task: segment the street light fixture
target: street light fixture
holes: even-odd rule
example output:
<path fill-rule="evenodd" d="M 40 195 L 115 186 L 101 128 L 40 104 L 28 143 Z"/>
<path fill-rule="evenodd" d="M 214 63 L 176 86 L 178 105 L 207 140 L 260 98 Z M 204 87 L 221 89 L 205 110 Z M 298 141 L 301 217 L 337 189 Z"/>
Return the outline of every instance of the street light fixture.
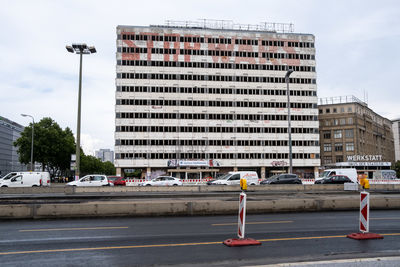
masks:
<path fill-rule="evenodd" d="M 80 55 L 80 60 L 79 81 L 78 103 L 77 125 L 77 132 L 76 153 L 76 165 L 75 180 L 79 179 L 80 171 L 80 139 L 81 117 L 81 96 L 82 74 L 82 55 L 85 54 L 90 54 L 95 53 L 97 52 L 94 46 L 87 46 L 86 44 L 82 43 L 80 44 L 72 44 L 72 46 L 66 46 L 67 51 L 71 53 L 75 53 Z"/>
<path fill-rule="evenodd" d="M 26 114 L 21 114 L 21 116 L 26 117 L 31 117 L 32 119 L 32 130 L 31 147 L 31 171 L 34 171 L 33 164 L 34 164 L 33 161 L 33 151 L 34 135 L 34 117 L 30 115 Z"/>
<path fill-rule="evenodd" d="M 291 124 L 290 105 L 290 100 L 289 81 L 289 76 L 293 73 L 293 69 L 288 69 L 285 76 L 285 81 L 287 85 L 287 100 L 288 118 L 288 127 L 289 145 L 289 173 L 293 173 L 292 158 L 292 149 L 291 130 Z"/>

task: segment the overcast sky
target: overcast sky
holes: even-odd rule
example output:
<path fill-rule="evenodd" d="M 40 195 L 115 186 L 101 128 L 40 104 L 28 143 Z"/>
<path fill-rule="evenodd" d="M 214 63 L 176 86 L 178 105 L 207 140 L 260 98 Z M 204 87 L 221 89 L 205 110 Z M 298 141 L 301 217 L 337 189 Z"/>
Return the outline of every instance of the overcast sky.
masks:
<path fill-rule="evenodd" d="M 131 1 L 79 1 L 1 0 L 0 19 L 0 115 L 25 126 L 30 123 L 30 118 L 21 117 L 21 113 L 31 114 L 38 122 L 44 117 L 52 117 L 62 128 L 69 127 L 76 134 L 79 56 L 66 52 L 65 45 L 82 42 L 96 46 L 98 53 L 83 57 L 82 111 L 81 142 L 86 155 L 102 148 L 114 149 L 114 138 L 116 25 L 137 25 L 164 24 L 165 20 L 181 20 L 216 19 L 229 20 L 243 24 L 256 24 L 267 22 L 294 23 L 295 32 L 315 34 L 316 40 L 316 54 L 318 94 L 319 98 L 352 95 L 368 102 L 369 107 L 379 114 L 389 119 L 400 118 L 399 64 L 400 58 L 400 1 L 372 0 L 357 1 L 347 0 L 328 1 L 316 0 L 275 0 L 243 1 L 229 0 L 175 1 L 171 0 Z"/>

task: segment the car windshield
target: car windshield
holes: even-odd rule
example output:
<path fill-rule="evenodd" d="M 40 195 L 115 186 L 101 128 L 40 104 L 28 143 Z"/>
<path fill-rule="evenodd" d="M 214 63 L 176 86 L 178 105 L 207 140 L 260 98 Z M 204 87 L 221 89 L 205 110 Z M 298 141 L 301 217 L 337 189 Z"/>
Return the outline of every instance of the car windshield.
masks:
<path fill-rule="evenodd" d="M 280 174 L 275 174 L 277 175 L 274 175 L 270 177 L 266 178 L 268 180 L 277 178 L 279 175 Z"/>
<path fill-rule="evenodd" d="M 108 177 L 108 180 L 113 181 L 117 180 L 119 177 Z"/>
<path fill-rule="evenodd" d="M 322 172 L 322 174 L 320 176 L 320 178 L 326 178 L 330 176 L 328 176 L 330 173 L 330 171 L 326 171 Z"/>
<path fill-rule="evenodd" d="M 2 179 L 7 180 L 11 178 L 17 174 L 15 173 L 10 173 L 1 178 Z"/>
<path fill-rule="evenodd" d="M 217 178 L 217 180 L 226 180 L 231 176 L 233 175 L 229 173 L 227 174 L 226 174 L 222 176 Z"/>

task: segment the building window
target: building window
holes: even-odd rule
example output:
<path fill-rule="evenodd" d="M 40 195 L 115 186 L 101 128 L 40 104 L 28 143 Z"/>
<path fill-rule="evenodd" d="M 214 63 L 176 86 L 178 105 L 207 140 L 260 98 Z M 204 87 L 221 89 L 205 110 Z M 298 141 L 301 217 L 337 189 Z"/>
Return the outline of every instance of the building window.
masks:
<path fill-rule="evenodd" d="M 332 157 L 330 156 L 324 156 L 324 162 L 325 164 L 329 164 L 332 163 Z"/>
<path fill-rule="evenodd" d="M 334 133 L 334 138 L 342 138 L 342 130 L 335 130 Z"/>
<path fill-rule="evenodd" d="M 351 117 L 349 118 L 348 119 L 348 123 L 349 125 L 353 124 L 353 118 Z"/>
<path fill-rule="evenodd" d="M 319 114 L 322 114 L 323 112 L 323 110 L 321 109 L 319 109 Z"/>
<path fill-rule="evenodd" d="M 331 139 L 331 131 L 324 131 L 323 134 L 323 138 L 326 139 Z"/>
<path fill-rule="evenodd" d="M 325 120 L 325 126 L 330 126 L 330 120 Z"/>
<path fill-rule="evenodd" d="M 345 111 L 344 107 L 341 107 L 340 110 L 341 113 L 344 113 Z"/>
<path fill-rule="evenodd" d="M 339 125 L 339 120 L 338 119 L 334 119 L 334 124 L 335 126 Z"/>
<path fill-rule="evenodd" d="M 340 125 L 345 125 L 346 123 L 346 119 L 345 118 L 341 118 L 340 121 Z"/>
<path fill-rule="evenodd" d="M 325 113 L 330 113 L 330 109 L 328 107 L 325 111 Z"/>
<path fill-rule="evenodd" d="M 345 132 L 345 137 L 348 138 L 353 138 L 354 137 L 354 133 L 353 129 L 346 129 Z"/>
<path fill-rule="evenodd" d="M 326 144 L 324 144 L 324 152 L 328 152 L 332 151 L 332 147 L 330 143 Z"/>
<path fill-rule="evenodd" d="M 352 107 L 348 107 L 347 111 L 350 112 L 352 112 Z"/>
<path fill-rule="evenodd" d="M 337 113 L 337 109 L 335 108 L 333 108 L 333 113 Z"/>
<path fill-rule="evenodd" d="M 354 151 L 354 143 L 350 142 L 352 143 L 346 143 L 346 151 Z"/>
<path fill-rule="evenodd" d="M 338 152 L 343 151 L 343 144 L 341 143 L 335 143 L 335 151 Z"/>
<path fill-rule="evenodd" d="M 336 162 L 343 162 L 343 156 L 341 155 L 337 156 L 336 157 Z"/>

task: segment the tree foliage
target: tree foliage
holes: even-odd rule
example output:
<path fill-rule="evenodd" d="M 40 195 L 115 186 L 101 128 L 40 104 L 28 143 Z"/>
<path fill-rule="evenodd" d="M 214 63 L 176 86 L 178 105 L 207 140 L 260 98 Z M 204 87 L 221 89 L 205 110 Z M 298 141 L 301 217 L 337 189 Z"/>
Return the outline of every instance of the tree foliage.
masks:
<path fill-rule="evenodd" d="M 396 170 L 396 177 L 400 178 L 400 161 L 396 161 L 394 167 L 395 172 Z"/>
<path fill-rule="evenodd" d="M 50 118 L 46 117 L 39 122 L 34 124 L 34 132 L 33 155 L 34 162 L 38 162 L 42 164 L 43 170 L 47 170 L 53 175 L 58 172 L 64 172 L 68 170 L 70 166 L 71 155 L 74 151 L 75 147 L 75 140 L 72 132 L 68 127 L 64 130 L 54 121 Z M 20 137 L 14 142 L 14 146 L 16 146 L 20 162 L 26 164 L 30 162 L 32 130 L 32 123 L 25 128 Z"/>
<path fill-rule="evenodd" d="M 68 127 L 64 130 L 54 121 L 49 117 L 43 119 L 39 122 L 34 124 L 34 135 L 33 154 L 34 162 L 38 162 L 42 164 L 44 170 L 49 171 L 52 176 L 57 175 L 66 176 L 70 176 L 71 155 L 75 153 L 76 145 L 74 136 L 72 132 Z M 102 162 L 98 159 L 92 156 L 86 156 L 81 148 L 80 166 L 81 174 L 86 174 L 95 173 L 109 175 L 115 175 L 115 166 L 110 162 Z M 32 129 L 32 123 L 25 128 L 20 137 L 14 142 L 14 146 L 16 146 L 20 162 L 26 164 L 30 163 L 31 151 Z"/>
<path fill-rule="evenodd" d="M 80 171 L 82 175 L 91 174 L 100 174 L 111 175 L 115 175 L 115 169 L 114 165 L 110 162 L 103 162 L 99 159 L 93 156 L 87 155 L 89 156 L 87 156 L 82 153 L 81 156 L 80 167 Z"/>

